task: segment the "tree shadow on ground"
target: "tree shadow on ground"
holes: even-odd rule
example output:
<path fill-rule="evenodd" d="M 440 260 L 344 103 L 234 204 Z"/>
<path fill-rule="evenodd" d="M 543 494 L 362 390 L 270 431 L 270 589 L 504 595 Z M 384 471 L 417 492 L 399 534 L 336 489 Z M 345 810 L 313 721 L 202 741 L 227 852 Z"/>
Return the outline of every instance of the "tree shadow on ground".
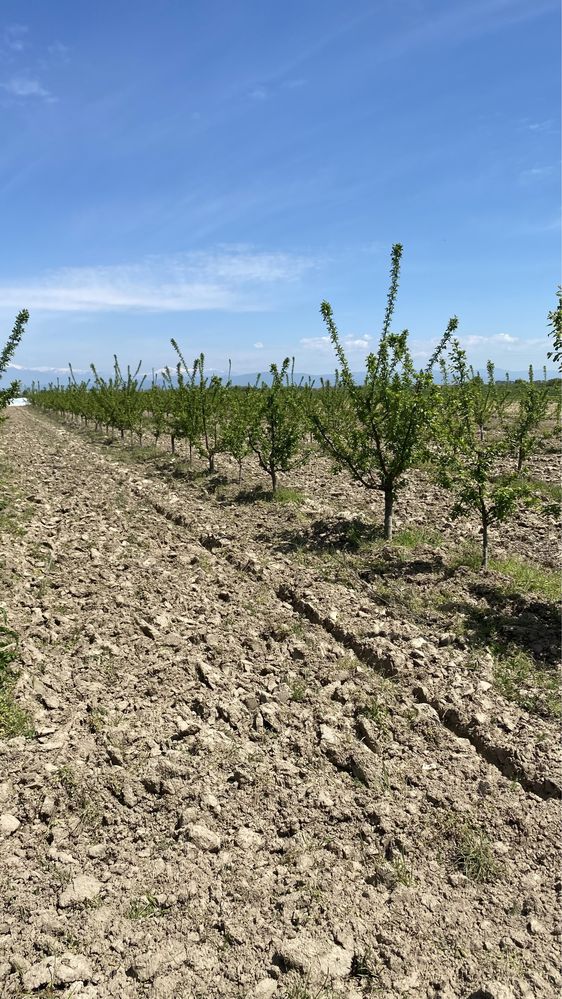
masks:
<path fill-rule="evenodd" d="M 508 592 L 500 585 L 477 581 L 467 584 L 468 591 L 479 600 L 478 604 L 460 599 L 441 604 L 440 611 L 463 615 L 467 639 L 475 644 L 486 644 L 500 643 L 506 646 L 517 646 L 542 664 L 543 668 L 556 668 L 560 659 L 560 615 L 556 604 L 536 597 Z"/>
<path fill-rule="evenodd" d="M 250 505 L 262 501 L 272 501 L 273 497 L 273 491 L 261 484 L 246 488 L 241 488 L 236 494 L 231 497 L 229 501 L 241 505 Z"/>
<path fill-rule="evenodd" d="M 306 527 L 284 532 L 278 549 L 287 552 L 302 550 L 319 553 L 344 551 L 349 552 L 358 552 L 375 542 L 380 542 L 383 536 L 381 528 L 377 525 L 372 524 L 355 517 L 351 519 L 345 518 L 325 518 L 317 520 Z"/>
<path fill-rule="evenodd" d="M 445 561 L 441 553 L 430 551 L 423 551 L 410 558 L 406 558 L 401 550 L 388 547 L 377 553 L 377 560 L 371 565 L 367 566 L 359 572 L 359 577 L 368 582 L 374 582 L 378 579 L 395 580 L 403 582 L 411 581 L 415 576 L 428 576 L 433 577 L 431 582 L 438 583 L 444 578 Z"/>

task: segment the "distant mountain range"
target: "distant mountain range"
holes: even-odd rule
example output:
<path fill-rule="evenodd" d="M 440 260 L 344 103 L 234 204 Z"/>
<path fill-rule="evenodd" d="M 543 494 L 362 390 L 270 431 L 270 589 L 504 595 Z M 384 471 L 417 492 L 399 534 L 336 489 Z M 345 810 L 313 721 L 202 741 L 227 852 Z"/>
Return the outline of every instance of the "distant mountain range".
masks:
<path fill-rule="evenodd" d="M 2 380 L 3 386 L 15 379 L 19 380 L 22 390 L 31 386 L 33 382 L 43 387 L 58 381 L 64 387 L 68 382 L 68 371 L 41 371 L 21 368 L 23 369 L 8 369 Z M 320 385 L 321 379 L 334 381 L 334 371 L 321 375 L 311 375 L 300 372 L 295 372 L 294 378 L 297 385 L 301 380 L 306 383 L 310 378 L 316 386 Z M 239 386 L 254 385 L 258 377 L 258 372 L 241 374 L 232 376 L 231 380 L 234 385 Z M 527 380 L 528 370 L 509 371 L 509 376 L 512 381 L 519 379 Z M 553 369 L 547 369 L 547 379 L 560 378 L 560 373 Z M 365 371 L 353 372 L 354 379 L 359 383 L 363 382 L 365 375 Z M 497 380 L 504 380 L 506 376 L 506 370 L 496 368 L 495 374 Z M 78 381 L 82 378 L 91 378 L 90 373 L 75 373 Z M 269 383 L 270 377 L 268 372 L 263 372 L 261 376 L 262 381 Z M 149 387 L 153 376 L 148 372 L 144 386 Z M 542 371 L 535 371 L 535 378 L 542 378 Z M 110 372 L 99 372 L 104 377 L 110 377 Z M 212 372 L 226 377 L 227 372 Z M 440 381 L 438 369 L 435 373 L 436 380 Z M 162 384 L 161 375 L 157 383 Z M 481 373 L 485 376 L 485 367 Z"/>

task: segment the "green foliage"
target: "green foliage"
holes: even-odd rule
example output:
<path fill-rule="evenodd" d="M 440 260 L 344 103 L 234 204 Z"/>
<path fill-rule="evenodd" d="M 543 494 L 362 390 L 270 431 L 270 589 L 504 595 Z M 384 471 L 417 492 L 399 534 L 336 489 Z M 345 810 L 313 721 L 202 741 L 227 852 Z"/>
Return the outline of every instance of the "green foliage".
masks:
<path fill-rule="evenodd" d="M 257 457 L 260 467 L 270 476 L 273 494 L 277 493 L 279 472 L 286 473 L 306 461 L 308 455 L 302 451 L 301 445 L 304 428 L 304 417 L 297 400 L 298 388 L 293 384 L 292 369 L 289 375 L 291 360 L 285 357 L 280 369 L 275 363 L 270 366 L 271 384 L 263 384 L 258 392 L 253 424 L 250 429 L 249 440 L 250 448 Z"/>
<path fill-rule="evenodd" d="M 0 355 L 0 380 L 6 371 L 15 351 L 21 340 L 27 323 L 29 319 L 29 314 L 27 310 L 23 308 L 18 314 L 13 328 Z M 7 388 L 0 389 L 0 412 L 7 407 L 12 400 L 17 396 L 20 390 L 20 384 L 18 380 L 13 380 Z"/>
<path fill-rule="evenodd" d="M 227 396 L 223 424 L 223 444 L 225 452 L 230 455 L 238 463 L 238 483 L 241 484 L 243 460 L 251 453 L 250 437 L 252 428 L 257 420 L 257 404 L 258 398 L 256 390 L 249 387 L 232 389 Z"/>
<path fill-rule="evenodd" d="M 2 612 L 3 621 L 0 625 L 0 738 L 10 738 L 22 735 L 28 737 L 33 736 L 33 729 L 28 716 L 15 702 L 13 694 L 17 676 L 12 666 L 17 654 L 18 638 L 15 632 L 6 625 L 6 613 Z"/>
<path fill-rule="evenodd" d="M 500 873 L 498 865 L 493 855 L 490 842 L 484 831 L 467 819 L 452 815 L 445 825 L 445 832 L 452 841 L 453 845 L 453 861 L 458 870 L 471 880 L 480 883 L 487 883 L 496 880 Z"/>
<path fill-rule="evenodd" d="M 437 477 L 439 482 L 453 493 L 454 501 L 451 513 L 454 519 L 475 512 L 479 515 L 482 532 L 482 567 L 487 569 L 489 550 L 489 530 L 491 526 L 506 522 L 522 503 L 535 502 L 535 496 L 528 483 L 516 472 L 497 471 L 510 455 L 512 444 L 510 437 L 499 427 L 494 434 L 484 435 L 482 420 L 490 399 L 494 399 L 494 365 L 488 364 L 488 383 L 468 369 L 465 352 L 454 339 L 450 354 L 450 367 L 443 371 L 446 381 L 437 432 L 440 446 L 437 458 Z"/>
<path fill-rule="evenodd" d="M 95 385 L 100 403 L 102 412 L 105 416 L 105 422 L 118 429 L 123 439 L 126 431 L 137 436 L 141 444 L 145 420 L 145 406 L 146 398 L 143 389 L 146 375 L 138 378 L 142 362 L 138 363 L 136 370 L 132 373 L 129 365 L 124 378 L 116 355 L 114 355 L 114 376 L 106 381 L 98 374 L 94 365 L 90 365 L 95 378 Z"/>
<path fill-rule="evenodd" d="M 544 378 L 542 386 L 538 386 L 534 380 L 533 366 L 529 366 L 529 380 L 525 383 L 523 392 L 518 399 L 518 411 L 515 420 L 509 429 L 509 435 L 512 442 L 517 464 L 517 470 L 521 471 L 526 458 L 536 449 L 539 439 L 538 431 L 547 414 L 549 399 L 549 390 L 546 384 L 546 369 L 544 369 Z"/>
<path fill-rule="evenodd" d="M 516 703 L 527 711 L 557 720 L 562 720 L 562 693 L 560 678 L 555 670 L 548 670 L 538 667 L 532 657 L 521 649 L 514 646 L 496 653 L 493 675 L 495 684 L 506 698 Z"/>
<path fill-rule="evenodd" d="M 416 372 L 408 343 L 409 332 L 392 333 L 390 328 L 396 304 L 402 246 L 395 243 L 392 252 L 391 278 L 382 330 L 377 352 L 369 354 L 366 360 L 367 374 L 363 386 L 355 384 L 329 304 L 325 300 L 321 306 L 321 312 L 340 365 L 334 387 L 323 388 L 309 414 L 314 434 L 325 451 L 350 472 L 353 478 L 367 488 L 381 490 L 385 498 L 384 536 L 389 541 L 392 537 L 392 521 L 394 501 L 398 490 L 404 485 L 406 472 L 427 457 L 437 405 L 437 390 L 431 373 L 458 324 L 457 318 L 452 318 L 425 370 Z"/>
<path fill-rule="evenodd" d="M 200 418 L 196 383 L 198 360 L 194 361 L 193 366 L 189 368 L 182 355 L 176 341 L 172 340 L 172 345 L 180 357 L 175 370 L 175 381 L 170 369 L 166 368 L 164 375 L 167 394 L 171 397 L 168 410 L 170 431 L 172 440 L 172 451 L 175 451 L 175 439 L 188 441 L 190 464 L 192 461 L 193 451 L 197 444 L 200 436 Z"/>
<path fill-rule="evenodd" d="M 548 312 L 548 323 L 550 327 L 549 334 L 552 338 L 553 349 L 546 354 L 548 358 L 558 365 L 559 371 L 562 371 L 562 287 L 557 290 L 557 304 L 554 310 Z"/>

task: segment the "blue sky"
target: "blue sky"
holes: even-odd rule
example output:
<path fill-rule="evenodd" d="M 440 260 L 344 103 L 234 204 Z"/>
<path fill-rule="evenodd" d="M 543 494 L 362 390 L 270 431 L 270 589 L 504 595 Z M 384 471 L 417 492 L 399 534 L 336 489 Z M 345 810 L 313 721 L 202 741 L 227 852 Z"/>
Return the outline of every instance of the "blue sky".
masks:
<path fill-rule="evenodd" d="M 547 318 L 559 279 L 559 17 L 557 0 L 288 0 L 98 0 L 90 5 L 68 0 L 3 0 L 0 10 L 0 319 L 7 333 L 19 308 L 28 307 L 32 318 L 15 362 L 26 368 L 107 367 L 115 351 L 122 360 L 158 367 L 173 360 L 169 337 L 177 337 L 190 357 L 204 349 L 209 367 L 224 368 L 230 356 L 236 372 L 263 370 L 286 354 L 295 355 L 299 371 L 330 372 L 334 359 L 318 312 L 321 299 L 330 300 L 355 370 L 376 341 L 384 309 L 391 244 L 400 240 L 405 248 L 396 327 L 411 329 L 413 354 L 421 365 L 452 313 L 459 316 L 461 337 L 476 365 L 489 357 L 510 371 L 545 363 Z"/>

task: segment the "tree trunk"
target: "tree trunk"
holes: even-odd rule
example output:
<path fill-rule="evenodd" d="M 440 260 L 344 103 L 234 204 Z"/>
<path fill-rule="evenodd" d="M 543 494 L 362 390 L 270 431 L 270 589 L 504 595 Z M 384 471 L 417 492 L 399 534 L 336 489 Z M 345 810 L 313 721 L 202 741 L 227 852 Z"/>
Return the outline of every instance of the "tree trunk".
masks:
<path fill-rule="evenodd" d="M 385 504 L 384 521 L 384 539 L 390 541 L 392 540 L 393 528 L 393 515 L 394 493 L 393 487 L 386 485 L 384 491 Z"/>
<path fill-rule="evenodd" d="M 212 474 L 211 475 L 215 473 L 215 456 L 212 452 L 209 456 L 208 460 L 209 464 L 209 474 Z"/>
<path fill-rule="evenodd" d="M 242 480 L 242 461 L 240 458 L 238 461 L 238 485 L 240 485 Z"/>
<path fill-rule="evenodd" d="M 275 467 L 270 467 L 269 473 L 271 478 L 272 486 L 272 493 L 275 495 L 277 491 L 278 482 L 277 479 L 277 473 Z"/>
<path fill-rule="evenodd" d="M 519 473 L 522 469 L 524 457 L 523 448 L 520 446 L 518 449 L 517 472 L 518 471 Z"/>
<path fill-rule="evenodd" d="M 174 454 L 175 454 L 175 437 L 172 433 L 171 436 L 171 453 Z"/>
<path fill-rule="evenodd" d="M 489 548 L 488 531 L 488 519 L 486 514 L 484 511 L 482 521 L 482 569 L 486 570 L 488 567 L 488 552 Z"/>

